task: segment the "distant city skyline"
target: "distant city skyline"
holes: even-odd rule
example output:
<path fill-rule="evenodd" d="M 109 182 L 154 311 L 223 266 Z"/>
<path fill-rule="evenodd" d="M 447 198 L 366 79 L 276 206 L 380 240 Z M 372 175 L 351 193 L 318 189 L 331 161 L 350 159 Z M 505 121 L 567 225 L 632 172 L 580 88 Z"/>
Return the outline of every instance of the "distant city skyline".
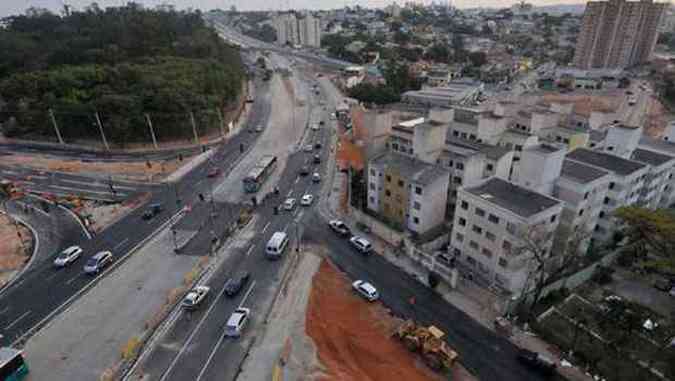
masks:
<path fill-rule="evenodd" d="M 135 1 L 150 8 L 162 4 L 174 4 L 178 9 L 191 8 L 197 8 L 203 10 L 210 10 L 215 8 L 228 9 L 233 5 L 239 10 L 245 11 L 256 10 L 272 10 L 287 9 L 289 2 L 292 9 L 326 9 L 347 6 L 383 7 L 394 2 L 387 0 L 345 0 L 341 1 L 321 0 L 279 0 L 271 2 L 267 0 L 175 0 L 171 1 L 161 0 L 139 0 Z M 24 13 L 29 7 L 47 8 L 57 13 L 62 8 L 64 3 L 77 9 L 81 9 L 91 4 L 92 0 L 1 0 L 0 5 L 0 17 Z M 512 0 L 452 0 L 451 3 L 459 8 L 492 7 L 507 7 L 520 1 Z M 584 4 L 586 1 L 572 0 L 533 0 L 528 2 L 538 6 L 578 4 Z M 98 0 L 99 7 L 116 6 L 126 4 L 129 0 Z M 417 1 L 426 4 L 431 4 L 431 0 Z M 406 1 L 398 1 L 399 6 Z"/>

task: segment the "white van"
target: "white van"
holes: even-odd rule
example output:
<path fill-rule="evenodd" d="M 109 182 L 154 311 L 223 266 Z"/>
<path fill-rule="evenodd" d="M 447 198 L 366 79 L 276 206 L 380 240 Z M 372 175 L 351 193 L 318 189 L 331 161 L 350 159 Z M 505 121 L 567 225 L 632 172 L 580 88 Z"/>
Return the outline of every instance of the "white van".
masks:
<path fill-rule="evenodd" d="M 272 236 L 268 242 L 266 246 L 266 253 L 269 259 L 274 259 L 279 258 L 282 254 L 289 242 L 287 233 L 281 232 L 275 232 Z"/>

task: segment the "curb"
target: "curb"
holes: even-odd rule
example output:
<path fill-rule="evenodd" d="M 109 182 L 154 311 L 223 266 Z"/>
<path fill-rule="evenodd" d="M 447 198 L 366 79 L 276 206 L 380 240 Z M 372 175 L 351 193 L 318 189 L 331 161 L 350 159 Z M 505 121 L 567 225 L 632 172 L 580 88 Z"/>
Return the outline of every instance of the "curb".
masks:
<path fill-rule="evenodd" d="M 31 257 L 24 267 L 18 272 L 6 283 L 0 287 L 0 295 L 1 295 L 27 271 L 35 261 L 37 252 L 39 248 L 39 239 L 38 235 L 36 231 L 31 225 L 27 223 L 22 219 L 14 216 L 10 214 L 0 210 L 0 214 L 7 215 L 11 219 L 13 219 L 23 225 L 30 230 L 32 235 L 34 239 L 33 250 L 31 254 Z"/>

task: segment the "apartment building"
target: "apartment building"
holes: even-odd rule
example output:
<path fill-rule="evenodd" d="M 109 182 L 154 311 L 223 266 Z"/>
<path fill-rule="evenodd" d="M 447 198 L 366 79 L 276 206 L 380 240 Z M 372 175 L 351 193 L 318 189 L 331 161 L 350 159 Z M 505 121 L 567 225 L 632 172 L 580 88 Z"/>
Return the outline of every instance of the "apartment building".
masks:
<path fill-rule="evenodd" d="M 612 216 L 616 209 L 623 206 L 637 204 L 640 198 L 643 186 L 650 168 L 647 164 L 619 157 L 612 154 L 581 148 L 568 153 L 567 160 L 578 162 L 609 172 L 611 177 L 607 193 L 603 201 L 603 207 L 598 217 L 598 222 L 594 229 L 593 238 L 601 243 L 610 239 L 615 230 L 615 222 Z"/>
<path fill-rule="evenodd" d="M 630 1 L 622 0 L 609 0 L 607 1 L 589 1 L 586 5 L 581 27 L 576 46 L 573 62 L 574 66 L 581 69 L 604 68 L 625 68 L 650 61 L 658 36 L 657 29 L 668 3 L 655 3 L 651 0 Z"/>
<path fill-rule="evenodd" d="M 666 207 L 670 204 L 662 201 L 664 197 L 669 201 L 672 193 L 673 171 L 675 167 L 675 157 L 644 149 L 639 148 L 634 150 L 631 159 L 638 162 L 649 165 L 649 169 L 645 178 L 643 187 L 641 190 L 638 205 L 643 207 L 650 208 Z"/>
<path fill-rule="evenodd" d="M 516 295 L 522 292 L 530 272 L 534 270 L 531 251 L 527 250 L 523 241 L 524 237 L 540 237 L 542 249 L 550 251 L 563 205 L 561 201 L 498 178 L 493 177 L 476 186 L 459 188 L 451 239 L 451 247 L 458 261 L 472 270 L 475 274 L 488 280 L 493 284 Z"/>
<path fill-rule="evenodd" d="M 645 136 L 643 136 L 638 147 L 643 150 L 658 153 L 668 157 L 675 157 L 675 146 L 674 142 L 675 128 L 667 128 L 666 133 L 661 140 Z M 658 207 L 661 208 L 667 208 L 672 207 L 675 203 L 675 175 L 675 167 L 671 167 L 668 174 L 666 176 L 668 179 L 659 198 Z"/>
<path fill-rule="evenodd" d="M 423 234 L 444 223 L 449 176 L 447 171 L 439 166 L 423 162 L 415 158 L 393 152 L 386 152 L 372 159 L 368 164 L 368 194 L 367 207 L 387 221 L 418 234 Z"/>
<path fill-rule="evenodd" d="M 552 195 L 565 203 L 560 218 L 559 226 L 554 239 L 553 247 L 555 253 L 566 253 L 570 244 L 575 244 L 574 249 L 585 253 L 600 215 L 603 210 L 604 201 L 607 196 L 608 188 L 612 177 L 609 172 L 583 163 L 564 159 L 559 178 L 556 181 Z"/>
<path fill-rule="evenodd" d="M 287 13 L 279 13 L 273 20 L 273 26 L 277 32 L 277 43 L 281 45 L 298 45 L 312 47 L 320 47 L 321 32 L 320 23 L 320 19 L 315 17 L 309 12 L 298 15 L 292 12 Z"/>

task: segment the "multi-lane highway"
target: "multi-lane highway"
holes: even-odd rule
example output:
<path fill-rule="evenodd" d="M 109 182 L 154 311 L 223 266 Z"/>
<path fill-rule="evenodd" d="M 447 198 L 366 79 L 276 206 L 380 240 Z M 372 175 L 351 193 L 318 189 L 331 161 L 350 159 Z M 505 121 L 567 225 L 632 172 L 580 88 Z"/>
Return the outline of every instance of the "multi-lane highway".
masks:
<path fill-rule="evenodd" d="M 163 212 L 149 221 L 142 220 L 143 208 L 135 210 L 88 241 L 82 242 L 73 242 L 63 245 L 80 244 L 84 250 L 84 254 L 75 264 L 64 269 L 54 269 L 48 261 L 34 265 L 30 272 L 25 274 L 17 285 L 7 289 L 0 297 L 0 345 L 19 345 L 65 306 L 96 282 L 98 277 L 105 276 L 105 271 L 96 277 L 84 274 L 83 266 L 87 259 L 102 250 L 112 250 L 114 257 L 113 264 L 109 271 L 114 270 L 116 264 L 132 253 L 157 232 L 168 225 L 172 216 L 176 215 L 185 205 L 199 202 L 198 194 L 208 192 L 212 184 L 208 181 L 203 181 L 214 162 L 227 174 L 236 161 L 241 157 L 240 147 L 249 148 L 256 138 L 258 134 L 240 133 L 213 149 L 217 150 L 210 162 L 204 162 L 188 173 L 172 187 L 163 186 L 150 189 L 149 203 L 162 203 Z M 257 126 L 269 118 L 269 105 L 261 96 L 261 100 L 254 102 L 248 121 L 248 126 Z M 257 83 L 258 91 L 265 93 L 267 83 Z"/>

